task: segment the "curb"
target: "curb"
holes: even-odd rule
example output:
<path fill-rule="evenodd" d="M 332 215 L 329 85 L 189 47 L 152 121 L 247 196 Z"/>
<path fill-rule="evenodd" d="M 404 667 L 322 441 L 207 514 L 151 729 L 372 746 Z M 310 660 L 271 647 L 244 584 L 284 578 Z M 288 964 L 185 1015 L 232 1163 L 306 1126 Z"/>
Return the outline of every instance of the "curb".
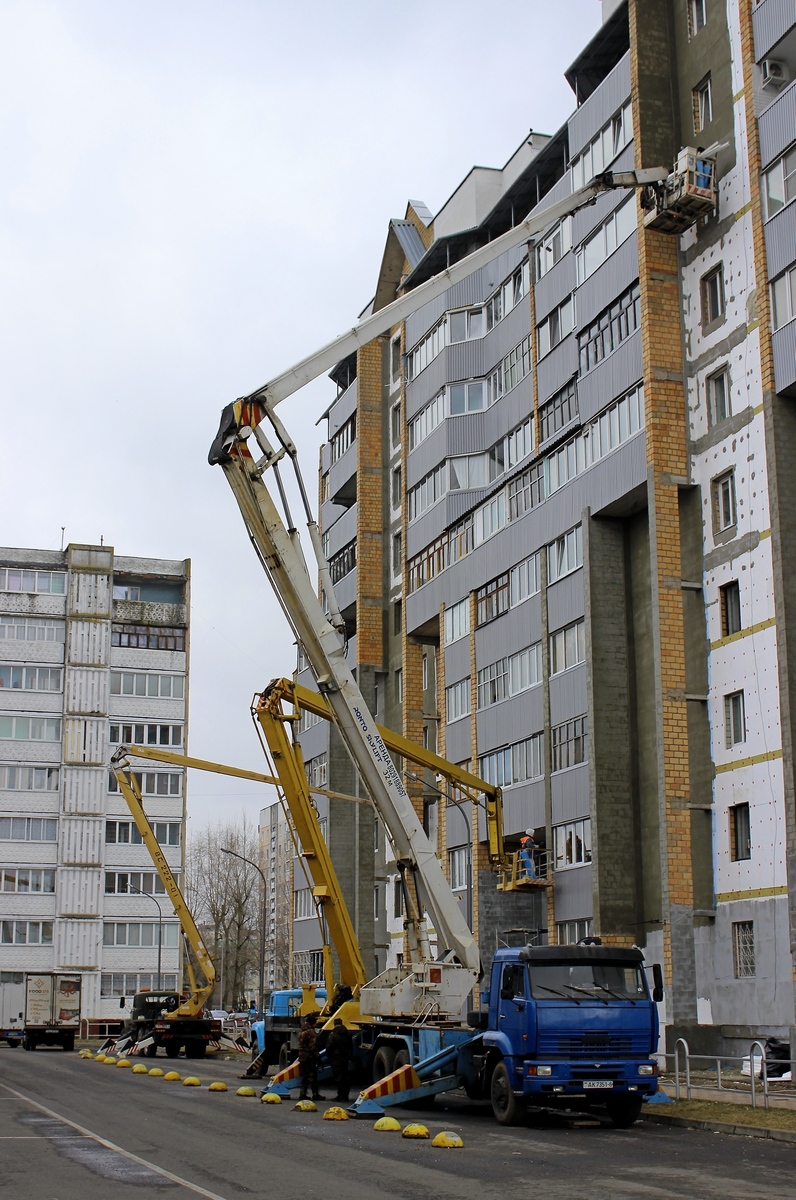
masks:
<path fill-rule="evenodd" d="M 768 1139 L 787 1143 L 796 1144 L 796 1132 L 749 1125 L 724 1123 L 674 1116 L 670 1117 L 660 1114 L 651 1114 L 646 1112 L 641 1115 L 643 1120 L 654 1123 L 740 1136 Z"/>

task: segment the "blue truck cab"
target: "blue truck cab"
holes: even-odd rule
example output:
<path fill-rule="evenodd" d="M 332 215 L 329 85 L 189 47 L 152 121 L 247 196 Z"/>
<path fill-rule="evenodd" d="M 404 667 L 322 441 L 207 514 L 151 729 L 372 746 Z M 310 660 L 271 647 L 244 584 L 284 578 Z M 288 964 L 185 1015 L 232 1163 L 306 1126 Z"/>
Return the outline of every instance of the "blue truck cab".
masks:
<path fill-rule="evenodd" d="M 653 966 L 655 988 L 650 991 L 641 950 L 599 945 L 571 945 L 498 949 L 492 964 L 489 990 L 483 997 L 489 1008 L 483 1040 L 493 1110 L 498 1120 L 507 1125 L 518 1119 L 524 1104 L 549 1107 L 604 1107 L 616 1126 L 629 1126 L 639 1115 L 643 1099 L 657 1092 L 657 1063 L 651 1056 L 657 1051 L 659 1031 L 656 1001 L 662 999 L 660 967 Z"/>
<path fill-rule="evenodd" d="M 300 1010 L 308 1011 L 312 1008 L 319 1012 L 326 1003 L 327 993 L 324 987 L 299 987 L 276 990 L 271 993 L 263 1020 L 254 1021 L 251 1026 L 251 1048 L 253 1061 L 263 1056 L 262 1065 L 263 1071 L 270 1065 L 278 1065 L 280 1069 L 285 1068 L 296 1050 L 298 1033 L 301 1021 Z"/>

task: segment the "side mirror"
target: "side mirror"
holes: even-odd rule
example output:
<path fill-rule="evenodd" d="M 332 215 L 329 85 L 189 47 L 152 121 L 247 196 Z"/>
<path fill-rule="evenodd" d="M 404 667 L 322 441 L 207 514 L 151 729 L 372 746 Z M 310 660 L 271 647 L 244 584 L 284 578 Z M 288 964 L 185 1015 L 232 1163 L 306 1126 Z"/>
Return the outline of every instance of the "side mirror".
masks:
<path fill-rule="evenodd" d="M 652 964 L 653 984 L 652 999 L 657 1003 L 662 1001 L 664 997 L 664 991 L 663 976 L 661 964 L 656 962 Z"/>
<path fill-rule="evenodd" d="M 120 1009 L 124 1009 L 126 1005 L 126 997 L 122 996 L 119 1005 Z"/>

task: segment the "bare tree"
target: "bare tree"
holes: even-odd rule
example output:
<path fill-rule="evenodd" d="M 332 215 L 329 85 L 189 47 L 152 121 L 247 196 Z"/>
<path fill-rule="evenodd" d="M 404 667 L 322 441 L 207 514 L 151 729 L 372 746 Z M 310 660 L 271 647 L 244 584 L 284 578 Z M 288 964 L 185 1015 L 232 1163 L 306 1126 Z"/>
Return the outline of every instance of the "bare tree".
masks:
<path fill-rule="evenodd" d="M 196 920 L 205 933 L 207 944 L 215 962 L 218 985 L 214 1000 L 221 1008 L 232 1009 L 240 1007 L 245 1001 L 247 975 L 258 963 L 260 930 L 260 876 L 256 871 L 238 858 L 221 852 L 224 847 L 255 862 L 259 861 L 258 832 L 249 818 L 245 817 L 221 822 L 202 830 L 189 840 L 186 857 L 186 897 Z M 221 990 L 223 962 L 223 995 Z"/>

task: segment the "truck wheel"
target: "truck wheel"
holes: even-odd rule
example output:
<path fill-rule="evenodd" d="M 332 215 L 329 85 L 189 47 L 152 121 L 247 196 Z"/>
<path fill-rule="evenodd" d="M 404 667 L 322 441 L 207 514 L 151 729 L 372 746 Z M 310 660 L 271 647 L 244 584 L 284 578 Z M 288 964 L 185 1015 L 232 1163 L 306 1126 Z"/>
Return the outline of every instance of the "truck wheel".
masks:
<path fill-rule="evenodd" d="M 74 1034 L 64 1035 L 62 1046 L 65 1051 L 70 1052 L 74 1051 L 75 1042 L 75 1038 Z"/>
<path fill-rule="evenodd" d="M 31 1051 L 35 1050 L 37 1044 L 35 1039 L 30 1035 L 26 1033 L 23 1038 L 23 1046 L 26 1051 Z"/>
<path fill-rule="evenodd" d="M 16 1039 L 7 1039 L 9 1048 L 17 1048 L 20 1044 L 20 1040 Z"/>
<path fill-rule="evenodd" d="M 291 1055 L 289 1043 L 286 1041 L 280 1045 L 278 1056 L 278 1067 L 279 1071 L 286 1070 L 291 1064 Z"/>
<path fill-rule="evenodd" d="M 496 1120 L 506 1126 L 515 1124 L 521 1119 L 523 1107 L 514 1094 L 508 1069 L 503 1059 L 496 1064 L 492 1074 L 490 1096 L 493 1112 Z"/>
<path fill-rule="evenodd" d="M 166 1055 L 170 1058 L 174 1058 L 178 1057 L 181 1049 L 180 1044 L 172 1041 L 170 1041 L 165 1044 Z"/>
<path fill-rule="evenodd" d="M 391 1074 L 394 1069 L 394 1063 L 396 1055 L 396 1051 L 392 1046 L 386 1045 L 382 1045 L 376 1050 L 373 1061 L 373 1083 L 378 1082 L 385 1077 Z"/>
<path fill-rule="evenodd" d="M 633 1125 L 640 1116 L 642 1108 L 642 1098 L 638 1096 L 630 1096 L 626 1097 L 620 1097 L 607 1101 L 606 1110 L 614 1126 L 618 1128 L 627 1128 Z"/>

